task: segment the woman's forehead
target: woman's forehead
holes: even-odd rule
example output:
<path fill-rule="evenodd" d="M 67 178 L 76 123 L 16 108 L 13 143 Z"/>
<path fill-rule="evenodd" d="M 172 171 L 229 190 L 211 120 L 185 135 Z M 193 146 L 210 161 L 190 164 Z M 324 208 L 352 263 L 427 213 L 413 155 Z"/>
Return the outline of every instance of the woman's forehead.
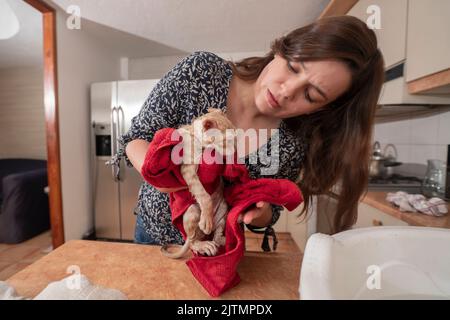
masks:
<path fill-rule="evenodd" d="M 351 73 L 345 63 L 336 59 L 325 59 L 321 60 L 313 60 L 297 62 L 308 76 L 310 83 L 320 88 L 327 96 L 329 100 L 333 100 L 348 89 L 351 83 Z"/>

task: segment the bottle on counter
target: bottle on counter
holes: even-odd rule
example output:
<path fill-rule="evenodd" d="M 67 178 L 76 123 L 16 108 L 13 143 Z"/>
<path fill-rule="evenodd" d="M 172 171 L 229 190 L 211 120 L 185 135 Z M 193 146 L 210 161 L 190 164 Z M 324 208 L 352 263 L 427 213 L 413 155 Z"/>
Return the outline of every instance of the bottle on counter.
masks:
<path fill-rule="evenodd" d="M 448 145 L 447 156 L 446 176 L 445 193 L 445 198 L 446 200 L 450 200 L 450 145 Z"/>
<path fill-rule="evenodd" d="M 445 180 L 446 166 L 444 162 L 445 161 L 434 159 L 427 160 L 428 165 L 426 174 L 422 183 L 422 194 L 427 197 L 438 197 L 444 199 L 445 197 Z"/>

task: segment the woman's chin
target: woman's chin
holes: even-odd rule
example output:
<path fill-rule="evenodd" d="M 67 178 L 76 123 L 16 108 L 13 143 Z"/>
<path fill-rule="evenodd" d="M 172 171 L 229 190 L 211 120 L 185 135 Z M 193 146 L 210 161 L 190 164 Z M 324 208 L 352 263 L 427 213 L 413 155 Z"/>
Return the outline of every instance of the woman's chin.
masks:
<path fill-rule="evenodd" d="M 276 112 L 276 110 L 274 110 L 274 108 L 269 105 L 265 103 L 265 104 L 257 106 L 258 112 L 262 115 L 266 116 L 271 117 L 275 116 Z"/>

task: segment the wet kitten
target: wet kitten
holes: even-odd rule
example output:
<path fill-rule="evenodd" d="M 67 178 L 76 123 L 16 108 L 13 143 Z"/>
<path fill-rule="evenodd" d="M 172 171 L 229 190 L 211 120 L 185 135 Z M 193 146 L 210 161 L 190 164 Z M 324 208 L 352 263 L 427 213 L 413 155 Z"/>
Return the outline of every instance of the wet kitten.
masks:
<path fill-rule="evenodd" d="M 197 203 L 191 205 L 183 215 L 183 224 L 186 234 L 186 241 L 182 248 L 177 252 L 171 253 L 167 251 L 167 246 L 163 246 L 161 250 L 165 256 L 172 258 L 179 258 L 185 255 L 190 249 L 196 253 L 211 256 L 216 255 L 219 247 L 225 244 L 224 230 L 226 221 L 226 215 L 228 211 L 228 207 L 223 196 L 223 183 L 222 178 L 218 187 L 211 196 L 205 189 L 199 179 L 197 174 L 198 164 L 205 148 L 214 148 L 219 154 L 226 156 L 234 153 L 235 139 L 234 134 L 226 129 L 234 129 L 234 126 L 220 109 L 209 108 L 206 114 L 194 120 L 191 125 L 186 125 L 179 128 L 178 131 L 183 138 L 183 163 L 180 168 L 181 173 Z M 205 240 L 206 235 L 211 234 L 214 230 L 214 234 L 211 241 Z"/>

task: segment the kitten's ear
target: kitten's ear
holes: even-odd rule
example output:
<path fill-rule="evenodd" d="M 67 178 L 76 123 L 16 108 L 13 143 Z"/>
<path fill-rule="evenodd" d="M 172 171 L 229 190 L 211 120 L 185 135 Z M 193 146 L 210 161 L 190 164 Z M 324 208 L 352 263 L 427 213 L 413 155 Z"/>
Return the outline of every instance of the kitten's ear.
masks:
<path fill-rule="evenodd" d="M 209 108 L 206 110 L 210 113 L 214 113 L 214 112 L 218 113 L 222 113 L 222 111 L 220 109 L 216 108 Z"/>
<path fill-rule="evenodd" d="M 216 128 L 218 127 L 217 122 L 211 119 L 206 119 L 204 120 L 203 121 L 203 127 L 204 131 L 214 128 Z"/>

